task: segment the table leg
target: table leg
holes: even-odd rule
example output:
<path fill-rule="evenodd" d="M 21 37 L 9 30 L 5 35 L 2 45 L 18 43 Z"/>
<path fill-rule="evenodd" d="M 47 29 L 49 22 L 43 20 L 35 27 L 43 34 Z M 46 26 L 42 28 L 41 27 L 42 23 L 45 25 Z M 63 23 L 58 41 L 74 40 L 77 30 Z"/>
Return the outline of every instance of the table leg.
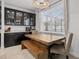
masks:
<path fill-rule="evenodd" d="M 52 59 L 52 57 L 50 51 L 50 45 L 48 48 L 48 59 Z"/>

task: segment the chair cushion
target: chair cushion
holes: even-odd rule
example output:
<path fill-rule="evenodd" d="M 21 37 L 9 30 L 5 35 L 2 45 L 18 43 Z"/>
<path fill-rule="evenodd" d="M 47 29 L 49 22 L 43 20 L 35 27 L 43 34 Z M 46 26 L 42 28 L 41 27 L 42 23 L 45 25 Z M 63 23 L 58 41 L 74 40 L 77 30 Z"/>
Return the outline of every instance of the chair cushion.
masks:
<path fill-rule="evenodd" d="M 53 45 L 50 50 L 50 53 L 60 54 L 64 54 L 65 52 L 65 48 L 63 44 L 58 44 L 60 45 Z"/>

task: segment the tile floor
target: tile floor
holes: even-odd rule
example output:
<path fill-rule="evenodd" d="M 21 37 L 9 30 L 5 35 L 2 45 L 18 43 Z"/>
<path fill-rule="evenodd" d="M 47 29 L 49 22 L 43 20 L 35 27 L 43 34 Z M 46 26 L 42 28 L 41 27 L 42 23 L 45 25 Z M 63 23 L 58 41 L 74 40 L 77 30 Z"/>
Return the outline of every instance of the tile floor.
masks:
<path fill-rule="evenodd" d="M 21 46 L 19 46 L 21 45 L 17 46 L 6 48 L 2 51 L 1 49 L 0 52 L 3 52 L 1 53 L 0 54 L 0 59 L 36 59 L 27 51 L 29 50 L 24 49 L 26 50 L 21 50 Z M 63 56 L 58 56 L 58 57 L 54 59 L 65 59 L 65 57 Z M 70 56 L 70 59 L 77 59 L 77 58 Z M 78 59 L 79 59 L 79 58 L 78 57 Z"/>

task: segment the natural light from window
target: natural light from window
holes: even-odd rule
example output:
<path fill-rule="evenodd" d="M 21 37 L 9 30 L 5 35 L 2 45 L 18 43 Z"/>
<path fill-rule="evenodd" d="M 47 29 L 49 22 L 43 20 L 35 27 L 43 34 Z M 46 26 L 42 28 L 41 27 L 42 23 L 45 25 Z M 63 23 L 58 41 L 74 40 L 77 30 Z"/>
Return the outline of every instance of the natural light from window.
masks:
<path fill-rule="evenodd" d="M 51 32 L 60 33 L 64 33 L 64 3 L 60 2 L 62 3 L 56 3 L 58 4 L 52 7 L 47 10 L 44 11 L 39 14 L 41 14 L 40 18 L 41 16 L 41 26 L 40 24 L 41 28 L 40 27 L 41 31 L 46 32 Z"/>

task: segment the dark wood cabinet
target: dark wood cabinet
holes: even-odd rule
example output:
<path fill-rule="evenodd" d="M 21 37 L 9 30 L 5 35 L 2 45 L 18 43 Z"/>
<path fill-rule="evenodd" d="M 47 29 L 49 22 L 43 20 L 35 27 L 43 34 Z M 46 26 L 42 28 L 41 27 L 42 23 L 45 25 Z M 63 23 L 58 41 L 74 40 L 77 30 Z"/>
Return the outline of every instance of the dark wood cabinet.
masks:
<path fill-rule="evenodd" d="M 23 21 L 25 26 L 30 26 L 30 14 L 25 12 L 23 14 Z"/>
<path fill-rule="evenodd" d="M 23 19 L 23 12 L 19 11 L 14 11 L 16 12 L 15 15 L 15 20 L 14 21 L 15 25 L 23 25 L 23 21 L 22 23 Z"/>
<path fill-rule="evenodd" d="M 36 29 L 35 28 L 36 22 L 36 18 L 35 20 L 36 16 L 35 14 L 31 14 L 30 17 L 30 25 L 32 30 Z"/>
<path fill-rule="evenodd" d="M 24 35 L 27 34 L 32 34 L 29 32 L 30 33 L 20 32 L 18 33 L 5 33 L 4 36 L 4 44 L 5 48 L 8 47 L 15 46 L 21 44 L 22 39 L 23 40 L 26 40 Z"/>
<path fill-rule="evenodd" d="M 5 25 L 16 25 L 14 24 L 15 16 L 15 11 L 13 9 L 5 8 Z"/>
<path fill-rule="evenodd" d="M 5 25 L 16 26 L 26 26 L 26 31 L 30 31 L 34 29 L 35 29 L 35 22 L 36 24 L 35 20 L 36 21 L 35 17 L 36 19 L 35 15 L 36 16 L 35 14 L 26 12 L 13 9 L 7 8 L 5 8 Z M 4 36 L 4 46 L 7 47 L 18 45 L 20 44 L 23 39 L 24 41 L 25 36 L 24 38 L 24 34 L 32 34 L 30 33 L 24 33 L 20 32 L 22 33 L 5 33 Z"/>
<path fill-rule="evenodd" d="M 9 33 L 6 33 L 4 39 L 5 39 L 4 42 L 5 47 L 7 47 L 14 46 L 18 44 L 17 39 L 18 36 L 16 34 L 12 33 L 8 34 Z"/>
<path fill-rule="evenodd" d="M 1 6 L 0 8 L 0 26 L 1 24 Z M 0 27 L 1 29 L 1 25 Z"/>
<path fill-rule="evenodd" d="M 5 8 L 5 25 L 13 25 L 18 26 L 16 25 L 21 26 L 30 26 L 32 29 L 35 25 L 35 17 L 36 15 L 35 14 L 22 11 L 16 10 L 15 9 Z"/>

